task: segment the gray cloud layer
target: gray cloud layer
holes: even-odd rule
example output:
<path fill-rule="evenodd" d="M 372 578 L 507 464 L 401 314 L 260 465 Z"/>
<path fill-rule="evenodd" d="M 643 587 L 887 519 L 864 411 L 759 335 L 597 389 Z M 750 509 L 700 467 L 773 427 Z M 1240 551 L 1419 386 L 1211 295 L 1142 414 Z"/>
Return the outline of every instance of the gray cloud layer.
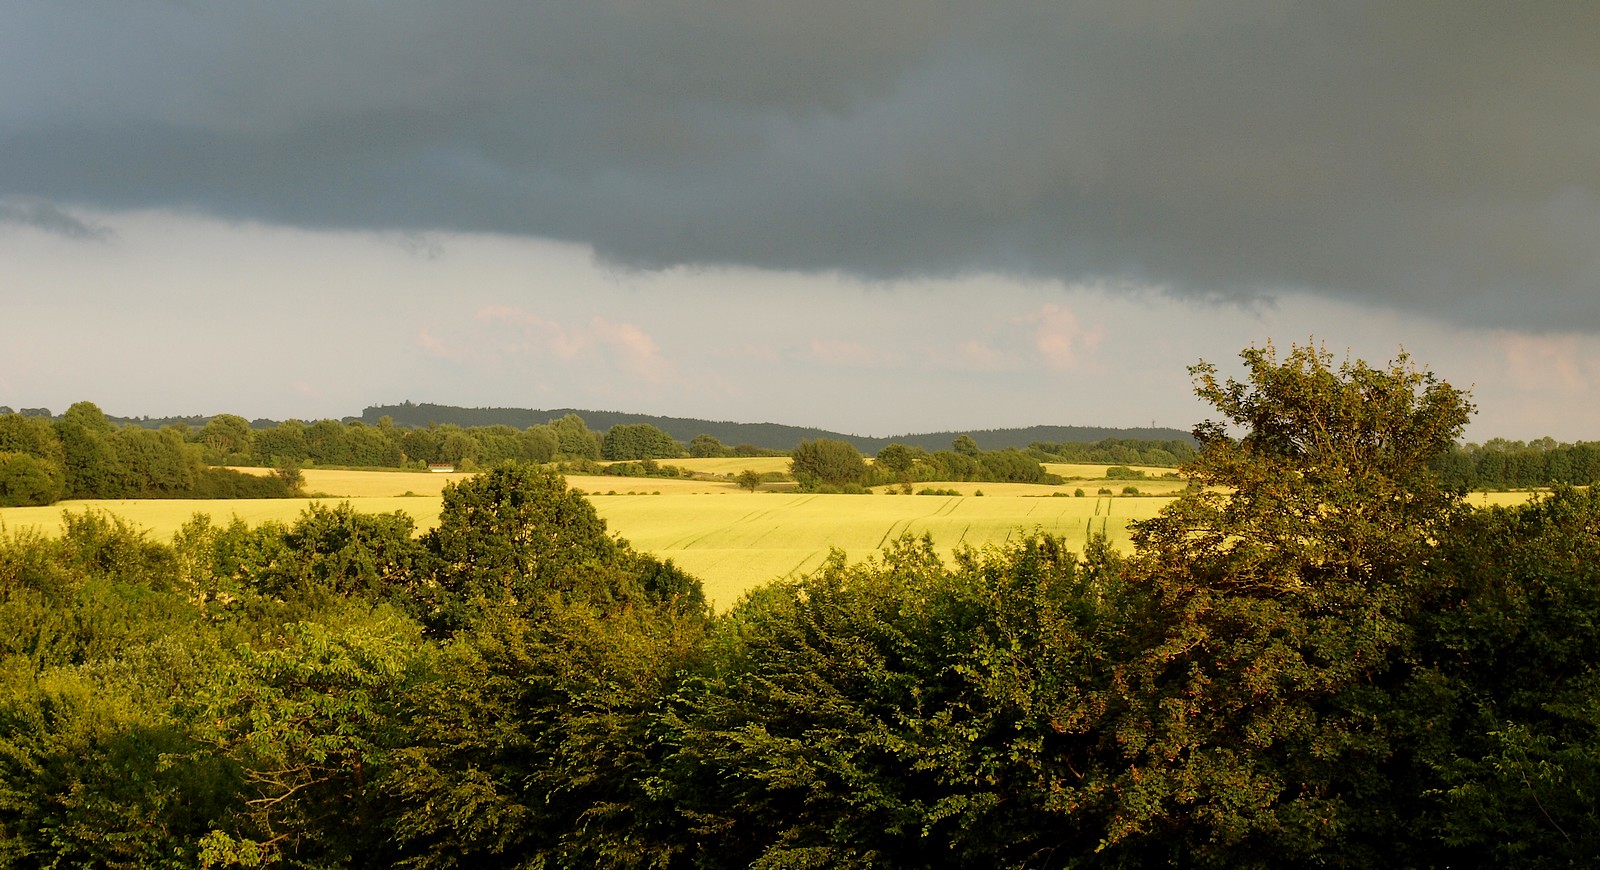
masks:
<path fill-rule="evenodd" d="M 0 12 L 0 194 L 103 207 L 174 207 L 311 226 L 483 230 L 585 241 L 614 261 L 641 266 L 723 263 L 892 277 L 985 270 L 1070 279 L 1128 278 L 1199 296 L 1239 297 L 1288 288 L 1430 311 L 1457 322 L 1600 330 L 1600 3 L 1007 2 L 979 4 L 930 0 L 815 0 L 803 3 L 613 2 L 290 0 L 220 3 L 174 0 L 15 0 Z"/>

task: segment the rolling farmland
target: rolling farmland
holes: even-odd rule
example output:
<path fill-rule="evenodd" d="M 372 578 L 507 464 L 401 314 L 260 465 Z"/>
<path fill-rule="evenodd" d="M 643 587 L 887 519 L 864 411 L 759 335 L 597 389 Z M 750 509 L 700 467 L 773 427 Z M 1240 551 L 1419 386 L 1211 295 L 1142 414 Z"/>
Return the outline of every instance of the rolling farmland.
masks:
<path fill-rule="evenodd" d="M 901 534 L 930 535 L 940 551 L 947 554 L 958 547 L 1002 544 L 1019 530 L 1042 529 L 1081 547 L 1090 533 L 1105 533 L 1117 546 L 1127 546 L 1129 521 L 1153 517 L 1170 498 L 1093 495 L 1103 485 L 1119 490 L 1127 481 L 1070 481 L 1061 488 L 1029 484 L 957 483 L 936 485 L 962 492 L 961 496 L 822 495 L 787 492 L 748 493 L 723 480 L 571 476 L 568 484 L 586 493 L 610 528 L 640 549 L 674 561 L 704 581 L 708 597 L 724 609 L 745 590 L 774 578 L 803 574 L 820 566 L 832 548 L 842 549 L 852 561 L 864 559 Z M 269 520 L 291 522 L 311 501 L 349 501 L 360 511 L 372 513 L 404 511 L 424 530 L 438 523 L 442 486 L 470 475 L 309 469 L 305 473 L 307 491 L 327 495 L 320 499 L 67 501 L 51 507 L 0 508 L 0 525 L 12 531 L 32 526 L 50 534 L 60 530 L 62 512 L 98 508 L 120 516 L 164 541 L 197 512 L 227 523 L 234 515 L 254 525 Z M 1518 502 L 1527 499 L 1527 493 L 1473 494 L 1472 505 Z M 1074 476 L 1103 470 L 1102 466 L 1063 468 Z M 1148 481 L 1131 481 L 1147 492 L 1157 488 Z M 1077 487 L 1090 492 L 1086 497 L 1067 496 Z"/>

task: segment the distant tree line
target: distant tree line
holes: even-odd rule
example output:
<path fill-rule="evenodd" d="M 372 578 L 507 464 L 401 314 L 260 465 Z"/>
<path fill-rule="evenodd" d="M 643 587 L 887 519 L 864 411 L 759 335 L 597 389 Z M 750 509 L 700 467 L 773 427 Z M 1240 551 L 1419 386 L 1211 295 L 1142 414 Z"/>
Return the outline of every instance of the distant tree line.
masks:
<path fill-rule="evenodd" d="M 1586 486 L 1600 481 L 1600 443 L 1584 442 L 1569 444 L 1544 438 L 1529 442 L 1492 439 L 1481 445 L 1471 443 L 1455 447 L 1435 460 L 1435 469 L 1448 484 L 1467 490 L 1505 490 L 1559 485 Z"/>
<path fill-rule="evenodd" d="M 862 564 L 837 554 L 811 576 L 761 585 L 721 615 L 708 610 L 697 580 L 609 535 L 591 507 L 549 469 L 507 464 L 445 489 L 439 527 L 418 537 L 408 517 L 313 506 L 290 525 L 192 522 L 165 544 L 100 513 L 69 514 L 61 537 L 0 531 L 0 860 L 12 867 L 543 867 L 547 868 L 954 867 L 1585 866 L 1600 849 L 1600 491 L 1564 489 L 1519 507 L 1472 510 L 1433 470 L 1471 410 L 1461 393 L 1400 361 L 1380 370 L 1297 347 L 1280 361 L 1271 347 L 1246 351 L 1244 384 L 1195 366 L 1196 388 L 1223 419 L 1200 425 L 1195 488 L 1135 530 L 1133 553 L 1120 556 L 1098 539 L 1079 555 L 1057 538 L 1021 530 L 1008 544 L 941 559 L 927 539 L 903 538 Z"/>
<path fill-rule="evenodd" d="M 983 452 L 969 435 L 955 438 L 951 449 L 934 452 L 901 444 L 890 444 L 879 451 L 871 465 L 848 442 L 832 439 L 819 439 L 801 442 L 791 453 L 791 473 L 803 492 L 863 492 L 871 486 L 897 485 L 907 488 L 919 482 L 948 481 L 1006 482 L 1059 484 L 1063 478 L 1046 472 L 1038 460 L 1027 453 L 1014 449 Z"/>
<path fill-rule="evenodd" d="M 1196 450 L 1190 441 L 1174 439 L 1151 440 L 1110 438 L 1092 442 L 1031 442 L 1027 452 L 1041 461 L 1069 463 L 1136 465 L 1167 467 L 1177 467 L 1194 460 Z"/>
<path fill-rule="evenodd" d="M 420 468 L 443 463 L 467 470 L 508 462 L 637 461 L 671 459 L 703 455 L 768 455 L 773 453 L 744 445 L 729 449 L 710 436 L 699 436 L 687 447 L 660 429 L 648 424 L 618 424 L 603 432 L 593 431 L 581 415 L 570 414 L 519 430 L 503 425 L 463 427 L 449 423 L 416 428 L 400 427 L 385 417 L 376 422 L 324 420 L 308 423 L 292 419 L 267 428 L 253 428 L 240 416 L 225 414 L 210 418 L 202 427 L 169 426 L 188 442 L 200 445 L 205 460 L 224 465 L 273 467 L 284 464 L 380 468 Z"/>
<path fill-rule="evenodd" d="M 204 447 L 186 440 L 180 429 L 153 430 L 137 426 L 113 426 L 92 402 L 79 402 L 57 419 L 13 413 L 0 415 L 0 506 L 50 505 L 62 499 L 165 498 L 267 498 L 294 495 L 298 476 L 291 473 L 261 477 L 207 465 Z"/>
<path fill-rule="evenodd" d="M 435 425 L 453 424 L 463 427 L 506 425 L 520 429 L 569 414 L 581 415 L 593 428 L 603 431 L 622 424 L 651 424 L 684 444 L 702 433 L 728 444 L 752 445 L 758 449 L 786 452 L 802 440 L 845 440 L 864 454 L 872 454 L 893 442 L 936 452 L 963 432 L 946 431 L 875 437 L 839 433 L 815 428 L 766 423 L 747 423 L 575 409 L 541 410 L 513 408 L 469 408 L 406 401 L 398 404 L 367 406 L 360 419 L 373 426 L 386 416 L 402 428 L 424 428 Z M 1032 442 L 1162 441 L 1173 440 L 1192 446 L 1188 433 L 1168 428 L 1124 428 L 1039 425 L 1021 428 L 970 430 L 966 434 L 987 450 L 1019 448 Z"/>

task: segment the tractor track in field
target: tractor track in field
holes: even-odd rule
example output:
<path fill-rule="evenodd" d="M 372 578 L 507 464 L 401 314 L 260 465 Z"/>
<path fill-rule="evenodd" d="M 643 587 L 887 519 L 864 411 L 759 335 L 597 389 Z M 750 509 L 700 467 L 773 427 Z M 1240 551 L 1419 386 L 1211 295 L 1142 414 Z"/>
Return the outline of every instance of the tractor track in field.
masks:
<path fill-rule="evenodd" d="M 774 515 L 803 506 L 815 500 L 818 496 L 812 495 L 786 504 L 753 509 L 721 528 L 709 530 L 673 542 L 666 549 L 687 550 L 693 548 L 705 539 L 725 534 L 732 529 L 742 529 L 756 524 Z M 782 528 L 781 522 L 760 533 L 750 544 L 743 545 L 747 548 Z"/>
<path fill-rule="evenodd" d="M 752 510 L 722 528 L 703 531 L 697 534 L 692 534 L 672 542 L 664 549 L 671 550 L 685 550 L 693 548 L 702 541 L 712 536 L 725 533 L 728 528 L 735 528 L 762 519 L 776 512 L 780 508 L 774 507 L 767 507 Z"/>

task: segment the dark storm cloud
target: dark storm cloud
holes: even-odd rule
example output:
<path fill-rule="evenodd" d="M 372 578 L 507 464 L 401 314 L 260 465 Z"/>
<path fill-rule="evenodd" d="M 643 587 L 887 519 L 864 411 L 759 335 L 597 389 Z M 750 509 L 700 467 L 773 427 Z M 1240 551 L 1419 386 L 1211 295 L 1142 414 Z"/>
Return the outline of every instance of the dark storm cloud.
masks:
<path fill-rule="evenodd" d="M 72 239 L 102 241 L 111 238 L 111 230 L 83 219 L 53 203 L 27 198 L 0 199 L 0 224 L 17 224 Z"/>
<path fill-rule="evenodd" d="M 0 193 L 105 207 L 174 207 L 306 225 L 511 232 L 585 242 L 621 264 L 723 263 L 892 277 L 986 270 L 1067 279 L 1128 278 L 1203 297 L 1245 297 L 1287 288 L 1424 310 L 1461 322 L 1600 330 L 1600 3 L 941 3 L 931 0 L 731 4 L 675 0 L 569 3 L 337 0 L 226 3 L 45 0 L 0 10 Z"/>

